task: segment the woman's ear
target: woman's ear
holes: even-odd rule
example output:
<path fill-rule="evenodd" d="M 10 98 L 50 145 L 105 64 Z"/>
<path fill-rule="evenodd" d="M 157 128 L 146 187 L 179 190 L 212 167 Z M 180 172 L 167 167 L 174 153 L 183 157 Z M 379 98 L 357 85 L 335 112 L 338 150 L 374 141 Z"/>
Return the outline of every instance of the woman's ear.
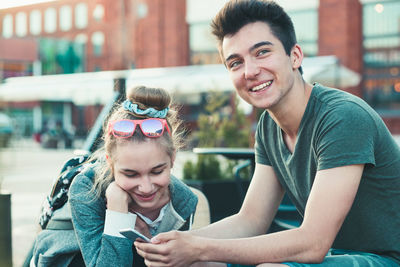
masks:
<path fill-rule="evenodd" d="M 111 158 L 108 154 L 104 155 L 106 156 L 106 160 L 108 167 L 112 174 L 113 176 L 114 174 L 114 167 L 113 162 Z"/>
<path fill-rule="evenodd" d="M 105 155 L 107 163 L 110 169 L 112 169 L 113 163 L 112 165 L 112 161 L 109 155 L 107 154 Z"/>
<path fill-rule="evenodd" d="M 176 151 L 174 151 L 171 156 L 171 167 L 172 169 L 176 158 Z"/>

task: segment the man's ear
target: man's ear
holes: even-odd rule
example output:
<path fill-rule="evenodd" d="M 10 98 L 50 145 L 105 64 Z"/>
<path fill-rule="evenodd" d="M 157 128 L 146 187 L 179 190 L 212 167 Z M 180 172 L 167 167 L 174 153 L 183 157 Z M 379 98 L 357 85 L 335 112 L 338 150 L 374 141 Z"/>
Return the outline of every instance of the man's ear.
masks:
<path fill-rule="evenodd" d="M 292 49 L 291 52 L 290 59 L 291 57 L 292 68 L 294 69 L 298 69 L 301 67 L 302 61 L 304 57 L 303 52 L 301 48 L 298 44 L 295 44 Z"/>

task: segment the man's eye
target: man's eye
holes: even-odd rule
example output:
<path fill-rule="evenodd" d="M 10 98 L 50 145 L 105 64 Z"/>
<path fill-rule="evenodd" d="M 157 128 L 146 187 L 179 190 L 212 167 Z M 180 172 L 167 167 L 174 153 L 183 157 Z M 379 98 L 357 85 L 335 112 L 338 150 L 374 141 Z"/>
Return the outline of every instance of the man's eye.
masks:
<path fill-rule="evenodd" d="M 270 51 L 266 49 L 263 49 L 257 52 L 257 56 L 261 56 L 266 54 Z"/>
<path fill-rule="evenodd" d="M 229 68 L 231 69 L 236 67 L 240 65 L 241 62 L 237 60 L 238 61 L 234 61 L 229 64 Z"/>

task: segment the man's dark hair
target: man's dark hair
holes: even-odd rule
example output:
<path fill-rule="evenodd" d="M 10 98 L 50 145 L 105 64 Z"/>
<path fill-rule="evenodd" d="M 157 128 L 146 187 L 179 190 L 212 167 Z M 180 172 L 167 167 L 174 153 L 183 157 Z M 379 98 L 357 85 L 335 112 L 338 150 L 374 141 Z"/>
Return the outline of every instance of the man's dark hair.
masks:
<path fill-rule="evenodd" d="M 261 22 L 268 24 L 274 36 L 281 41 L 287 55 L 290 55 L 291 50 L 297 42 L 294 27 L 291 19 L 283 9 L 283 8 L 273 1 L 265 0 L 231 0 L 225 4 L 225 5 L 214 18 L 211 24 L 213 34 L 217 37 L 220 52 L 222 55 L 222 42 L 224 37 L 228 35 L 234 35 L 243 27 L 250 23 Z M 301 74 L 302 72 L 301 66 L 299 70 Z"/>

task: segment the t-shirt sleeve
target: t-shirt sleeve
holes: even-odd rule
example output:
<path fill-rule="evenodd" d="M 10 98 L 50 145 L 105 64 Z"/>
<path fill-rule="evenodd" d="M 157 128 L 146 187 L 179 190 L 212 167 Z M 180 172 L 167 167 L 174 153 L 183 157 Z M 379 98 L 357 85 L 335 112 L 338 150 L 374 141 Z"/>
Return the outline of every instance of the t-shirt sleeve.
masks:
<path fill-rule="evenodd" d="M 259 121 L 258 122 L 256 131 L 255 136 L 255 146 L 254 144 L 255 150 L 255 159 L 256 163 L 262 164 L 265 165 L 271 165 L 270 161 L 268 157 L 265 142 L 266 135 L 265 137 L 266 130 L 265 127 L 267 127 L 266 124 L 266 116 L 265 111 L 260 117 Z"/>
<path fill-rule="evenodd" d="M 317 158 L 317 169 L 320 170 L 356 164 L 370 164 L 375 165 L 374 150 L 374 142 L 377 130 L 374 120 L 366 110 L 358 105 L 350 102 L 339 106 L 331 110 L 325 115 L 317 129 L 314 147 Z"/>

